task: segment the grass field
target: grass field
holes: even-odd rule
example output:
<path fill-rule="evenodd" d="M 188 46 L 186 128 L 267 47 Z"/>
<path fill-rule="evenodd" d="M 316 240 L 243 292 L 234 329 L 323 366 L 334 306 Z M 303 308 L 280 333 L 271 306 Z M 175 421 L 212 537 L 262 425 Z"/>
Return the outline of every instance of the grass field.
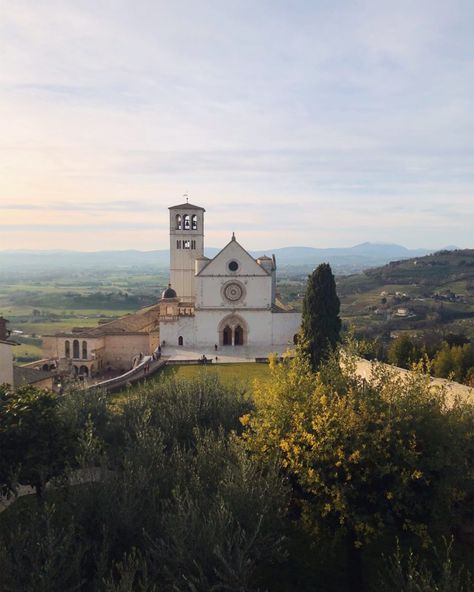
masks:
<path fill-rule="evenodd" d="M 251 385 L 253 379 L 261 379 L 265 380 L 270 378 L 270 369 L 267 364 L 247 363 L 225 363 L 209 366 L 190 365 L 174 366 L 169 366 L 164 369 L 160 376 L 160 380 L 169 376 L 173 376 L 179 379 L 193 379 L 201 373 L 216 373 L 224 384 L 231 385 L 238 383 Z"/>

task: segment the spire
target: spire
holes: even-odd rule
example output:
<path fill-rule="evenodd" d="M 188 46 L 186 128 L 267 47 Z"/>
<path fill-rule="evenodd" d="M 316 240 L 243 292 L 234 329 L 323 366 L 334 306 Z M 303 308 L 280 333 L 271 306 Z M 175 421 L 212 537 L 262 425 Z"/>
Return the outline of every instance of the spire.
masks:
<path fill-rule="evenodd" d="M 232 239 L 230 240 L 235 241 L 236 240 L 235 236 L 235 232 L 233 232 L 232 235 Z"/>

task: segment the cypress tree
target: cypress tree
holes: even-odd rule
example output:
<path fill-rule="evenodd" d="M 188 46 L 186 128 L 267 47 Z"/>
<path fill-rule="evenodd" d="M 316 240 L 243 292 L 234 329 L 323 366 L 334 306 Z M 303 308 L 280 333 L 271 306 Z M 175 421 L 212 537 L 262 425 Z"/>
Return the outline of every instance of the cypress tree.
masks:
<path fill-rule="evenodd" d="M 334 350 L 340 338 L 341 321 L 339 316 L 340 302 L 336 292 L 335 282 L 330 265 L 325 263 L 319 265 L 309 277 L 303 303 L 302 328 L 303 346 L 309 354 L 313 370 L 317 370 L 322 361 Z"/>

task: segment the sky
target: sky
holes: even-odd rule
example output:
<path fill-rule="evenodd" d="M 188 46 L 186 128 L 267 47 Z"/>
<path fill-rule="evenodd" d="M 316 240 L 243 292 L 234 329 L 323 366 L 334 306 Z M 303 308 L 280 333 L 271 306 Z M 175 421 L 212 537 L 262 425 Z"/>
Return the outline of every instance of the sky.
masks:
<path fill-rule="evenodd" d="M 474 247 L 474 4 L 471 0 L 399 0 L 395 1 L 281 0 L 68 0 L 0 0 L 0 249 L 148 250 L 168 247 L 168 207 L 182 202 L 186 192 L 190 202 L 206 208 L 206 245 L 223 247 L 234 230 L 239 241 L 249 249 L 303 245 L 317 247 L 349 246 L 365 241 L 403 244 L 408 247 Z"/>

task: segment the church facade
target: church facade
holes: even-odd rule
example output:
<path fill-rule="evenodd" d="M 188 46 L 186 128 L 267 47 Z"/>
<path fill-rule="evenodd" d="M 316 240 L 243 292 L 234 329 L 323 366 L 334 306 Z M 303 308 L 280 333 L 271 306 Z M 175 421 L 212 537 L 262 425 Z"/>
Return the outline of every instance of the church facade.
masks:
<path fill-rule="evenodd" d="M 233 235 L 228 244 L 211 260 L 204 255 L 204 208 L 187 203 L 170 207 L 170 287 L 163 293 L 160 308 L 160 339 L 162 343 L 178 346 L 198 347 L 221 346 L 252 346 L 263 348 L 293 344 L 301 323 L 301 315 L 279 301 L 276 291 L 276 258 L 264 256 L 254 259 L 240 244 Z"/>

